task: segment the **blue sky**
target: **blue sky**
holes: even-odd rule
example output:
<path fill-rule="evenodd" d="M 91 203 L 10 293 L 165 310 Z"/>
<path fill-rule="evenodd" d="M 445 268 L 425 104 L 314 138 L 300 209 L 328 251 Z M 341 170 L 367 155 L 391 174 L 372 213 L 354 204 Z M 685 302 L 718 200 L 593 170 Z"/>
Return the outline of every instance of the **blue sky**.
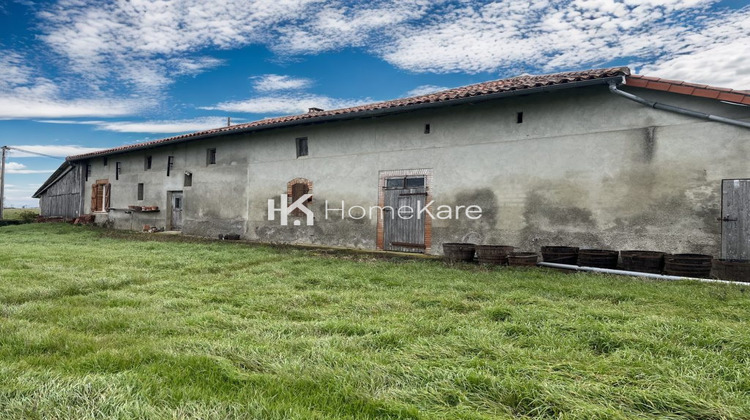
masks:
<path fill-rule="evenodd" d="M 741 89 L 750 89 L 750 6 L 744 1 L 674 0 L 475 1 L 467 0 L 380 0 L 362 1 L 288 0 L 229 0 L 214 3 L 203 0 L 124 0 L 116 1 L 62 0 L 56 1 L 0 0 L 0 143 L 57 157 L 221 126 L 229 116 L 236 123 L 305 112 L 308 107 L 331 109 L 427 92 L 526 73 L 539 74 L 571 70 L 626 65 L 637 73 Z M 62 161 L 12 151 L 7 163 L 6 204 L 18 206 L 36 204 L 30 196 Z"/>

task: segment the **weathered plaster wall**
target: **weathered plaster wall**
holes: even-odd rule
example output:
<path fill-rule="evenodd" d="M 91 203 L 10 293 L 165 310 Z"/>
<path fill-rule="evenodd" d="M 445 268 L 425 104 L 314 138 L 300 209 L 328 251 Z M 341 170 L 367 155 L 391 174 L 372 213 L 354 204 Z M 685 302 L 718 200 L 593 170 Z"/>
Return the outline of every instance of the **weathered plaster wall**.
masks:
<path fill-rule="evenodd" d="M 135 170 L 130 175 L 125 169 L 119 183 L 113 182 L 113 208 L 133 204 L 137 182 L 147 182 L 145 206 L 154 203 L 166 209 L 166 190 L 185 190 L 185 233 L 210 236 L 220 233 L 241 233 L 245 238 L 266 241 L 312 243 L 368 248 L 375 248 L 376 226 L 375 220 L 325 219 L 324 201 L 333 207 L 377 205 L 379 170 L 432 169 L 434 176 L 430 191 L 437 204 L 482 206 L 485 215 L 479 220 L 433 220 L 433 253 L 441 253 L 440 243 L 465 240 L 514 245 L 521 249 L 537 250 L 542 245 L 652 249 L 673 252 L 706 252 L 718 255 L 720 242 L 720 183 L 723 178 L 750 178 L 747 160 L 750 149 L 750 130 L 698 120 L 648 108 L 613 95 L 603 86 L 504 99 L 495 102 L 419 111 L 392 116 L 280 129 L 135 153 L 127 159 L 111 155 L 109 169 L 113 180 L 114 162 L 120 159 Z M 288 180 L 305 177 L 313 182 L 315 226 L 280 226 L 278 221 L 267 221 L 267 201 L 285 193 Z M 750 109 L 696 98 L 624 87 L 641 96 L 734 118 L 750 118 Z M 310 156 L 295 158 L 295 137 L 308 137 Z M 181 176 L 165 178 L 166 155 L 176 155 L 175 173 Z M 217 165 L 205 166 L 205 148 L 217 147 Z M 143 155 L 154 155 L 154 170 L 143 172 Z M 182 172 L 193 171 L 193 187 L 182 187 Z M 127 218 L 111 211 L 117 226 L 127 228 Z M 524 112 L 523 124 L 516 124 L 516 112 Z M 431 134 L 424 134 L 424 125 L 430 123 Z M 164 220 L 164 212 L 153 217 Z"/>

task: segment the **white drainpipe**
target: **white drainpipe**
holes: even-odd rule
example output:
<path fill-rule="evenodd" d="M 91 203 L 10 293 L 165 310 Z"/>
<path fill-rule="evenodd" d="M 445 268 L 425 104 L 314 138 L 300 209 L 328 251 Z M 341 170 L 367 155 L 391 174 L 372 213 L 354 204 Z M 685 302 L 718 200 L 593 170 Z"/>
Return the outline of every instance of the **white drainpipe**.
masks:
<path fill-rule="evenodd" d="M 648 273 L 611 269 L 581 266 L 555 263 L 545 262 L 540 262 L 536 265 L 546 267 L 581 271 L 622 275 L 650 278 L 664 280 L 691 280 L 709 283 L 716 283 L 731 284 L 745 286 L 750 286 L 750 283 L 739 282 L 723 280 L 696 278 L 686 277 Z"/>

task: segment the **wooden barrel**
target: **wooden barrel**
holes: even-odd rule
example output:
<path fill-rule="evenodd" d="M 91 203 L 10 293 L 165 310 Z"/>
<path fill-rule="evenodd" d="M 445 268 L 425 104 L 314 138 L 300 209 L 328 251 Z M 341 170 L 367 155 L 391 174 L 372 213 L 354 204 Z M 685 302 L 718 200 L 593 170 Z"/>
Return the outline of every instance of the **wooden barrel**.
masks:
<path fill-rule="evenodd" d="M 538 254 L 534 252 L 513 252 L 508 255 L 508 264 L 511 266 L 536 266 L 538 259 Z"/>
<path fill-rule="evenodd" d="M 575 247 L 559 246 L 545 246 L 541 248 L 543 260 L 545 262 L 574 265 L 576 265 L 577 261 L 579 248 Z"/>
<path fill-rule="evenodd" d="M 701 254 L 676 254 L 665 256 L 665 274 L 669 275 L 699 278 L 709 278 L 712 266 L 712 256 Z"/>
<path fill-rule="evenodd" d="M 712 277 L 718 279 L 745 282 L 750 282 L 750 260 L 726 259 L 714 259 L 712 262 L 712 269 L 711 273 Z"/>
<path fill-rule="evenodd" d="M 578 251 L 578 257 L 577 264 L 580 266 L 601 268 L 612 269 L 616 269 L 618 261 L 619 255 L 618 251 L 614 250 L 596 249 L 583 249 Z"/>
<path fill-rule="evenodd" d="M 444 256 L 444 260 L 451 263 L 456 262 L 469 262 L 473 261 L 475 252 L 476 245 L 471 243 L 444 243 L 443 246 Z"/>
<path fill-rule="evenodd" d="M 621 261 L 621 266 L 622 270 L 659 274 L 663 273 L 664 263 L 664 259 L 665 253 L 656 251 L 634 250 L 620 251 Z"/>
<path fill-rule="evenodd" d="M 514 247 L 513 246 L 499 245 L 476 245 L 476 251 L 477 259 L 480 264 L 487 264 L 508 265 L 508 254 L 513 251 Z"/>

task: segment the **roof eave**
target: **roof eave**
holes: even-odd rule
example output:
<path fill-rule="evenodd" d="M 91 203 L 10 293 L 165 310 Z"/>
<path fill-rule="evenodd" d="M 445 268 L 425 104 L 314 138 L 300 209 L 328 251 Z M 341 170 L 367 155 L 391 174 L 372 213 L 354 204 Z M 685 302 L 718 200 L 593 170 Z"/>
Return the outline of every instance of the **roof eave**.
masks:
<path fill-rule="evenodd" d="M 62 163 L 60 167 L 54 172 L 50 176 L 40 187 L 32 196 L 32 198 L 40 198 L 41 194 L 57 182 L 61 178 L 65 175 L 71 170 L 72 170 L 73 166 L 68 160 Z"/>
<path fill-rule="evenodd" d="M 230 130 L 208 133 L 201 135 L 189 136 L 159 143 L 146 144 L 129 148 L 125 150 L 116 150 L 88 155 L 68 156 L 65 161 L 74 162 L 94 158 L 129 153 L 135 151 L 145 150 L 192 141 L 201 140 L 229 135 L 243 134 L 287 127 L 317 124 L 330 122 L 368 118 L 372 118 L 420 110 L 484 102 L 507 97 L 531 95 L 546 92 L 597 85 L 608 85 L 610 81 L 622 81 L 623 75 L 577 81 L 512 90 L 448 100 L 422 103 L 386 108 L 306 118 L 298 120 L 279 122 L 266 125 L 239 128 L 235 130 Z"/>

